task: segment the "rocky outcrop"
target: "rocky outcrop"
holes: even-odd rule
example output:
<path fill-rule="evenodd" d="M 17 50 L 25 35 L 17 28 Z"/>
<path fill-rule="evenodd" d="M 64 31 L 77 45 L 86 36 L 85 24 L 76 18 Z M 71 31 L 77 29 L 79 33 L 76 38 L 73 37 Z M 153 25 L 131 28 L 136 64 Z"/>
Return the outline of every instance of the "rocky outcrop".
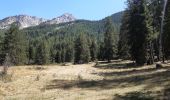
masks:
<path fill-rule="evenodd" d="M 42 19 L 44 18 L 39 18 L 34 16 L 22 15 L 13 16 L 5 18 L 1 20 L 0 21 L 0 29 L 5 29 L 9 28 L 11 24 L 15 22 L 19 25 L 21 29 L 24 28 L 30 27 L 32 26 L 36 26 L 42 24 L 57 24 L 69 22 L 77 20 L 76 19 L 72 14 L 66 13 L 58 17 L 54 18 L 50 20 Z"/>

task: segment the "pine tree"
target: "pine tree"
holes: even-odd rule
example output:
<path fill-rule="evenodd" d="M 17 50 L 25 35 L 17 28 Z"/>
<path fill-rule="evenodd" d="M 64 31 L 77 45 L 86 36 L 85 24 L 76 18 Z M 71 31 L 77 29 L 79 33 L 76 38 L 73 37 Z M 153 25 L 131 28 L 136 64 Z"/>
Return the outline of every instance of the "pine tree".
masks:
<path fill-rule="evenodd" d="M 50 49 L 50 63 L 55 63 L 56 61 L 56 52 L 57 52 L 54 45 L 52 45 Z"/>
<path fill-rule="evenodd" d="M 161 60 L 162 51 L 161 53 L 160 47 L 161 45 L 160 36 L 161 30 L 160 32 L 161 26 L 161 22 L 162 18 L 159 16 L 162 16 L 162 12 L 164 1 L 165 0 L 145 0 L 148 2 L 147 6 L 148 4 L 148 8 L 152 22 L 152 23 L 149 24 L 152 26 L 152 33 L 154 34 L 151 34 L 155 36 L 153 37 L 157 37 L 151 42 L 151 40 L 149 44 L 151 45 L 152 44 L 153 47 L 152 47 L 154 50 L 154 52 L 152 51 L 154 54 L 155 57 L 156 55 L 158 59 L 156 60 L 159 61 Z"/>
<path fill-rule="evenodd" d="M 66 52 L 65 57 L 66 55 L 65 61 L 68 62 L 72 62 L 74 58 L 74 45 L 72 41 L 69 41 L 66 46 Z"/>
<path fill-rule="evenodd" d="M 78 64 L 77 63 L 79 64 L 80 63 L 88 63 L 90 60 L 90 51 L 87 39 L 87 38 L 83 33 L 79 35 L 79 36 L 75 41 L 75 50 L 74 63 Z"/>
<path fill-rule="evenodd" d="M 153 31 L 158 34 L 157 40 L 156 38 L 155 41 L 155 45 L 154 43 L 155 47 L 155 53 L 158 58 L 159 62 L 162 58 L 161 55 L 162 57 L 162 52 L 161 47 L 162 43 L 160 35 L 161 35 L 161 24 L 162 18 L 159 16 L 162 16 L 162 12 L 164 3 L 164 0 L 151 0 L 152 2 L 152 4 L 150 5 L 152 5 L 150 10 L 153 16 Z"/>
<path fill-rule="evenodd" d="M 100 42 L 99 45 L 99 46 L 98 50 L 99 48 L 97 56 L 99 57 L 97 57 L 99 61 L 100 60 L 104 61 L 105 57 L 104 59 L 105 56 L 104 55 L 105 48 L 104 50 L 104 42 Z"/>
<path fill-rule="evenodd" d="M 104 55 L 105 57 L 103 58 L 107 59 L 108 62 L 112 61 L 110 60 L 113 59 L 114 54 L 116 54 L 116 46 L 115 42 L 116 44 L 116 39 L 113 37 L 115 37 L 114 34 L 114 26 L 113 25 L 110 17 L 108 17 L 105 24 L 105 28 L 104 39 L 104 50 L 105 48 Z"/>
<path fill-rule="evenodd" d="M 130 57 L 130 47 L 128 43 L 129 39 L 128 33 L 129 29 L 129 21 L 130 21 L 129 17 L 130 19 L 129 15 L 130 17 L 128 9 L 126 9 L 122 18 L 122 23 L 120 27 L 119 41 L 118 46 L 118 52 L 119 58 L 124 59 L 129 59 Z"/>
<path fill-rule="evenodd" d="M 32 45 L 31 46 L 31 42 L 29 43 L 28 52 L 28 64 L 33 64 L 34 63 L 35 51 Z"/>
<path fill-rule="evenodd" d="M 66 48 L 64 47 L 62 47 L 61 53 L 62 63 L 65 63 L 66 55 Z M 65 46 L 64 44 L 63 46 Z"/>
<path fill-rule="evenodd" d="M 62 56 L 62 46 L 61 42 L 57 44 L 56 45 L 56 49 L 57 53 L 56 51 L 56 58 L 55 56 L 56 59 L 57 64 L 58 63 L 62 63 L 62 59 L 63 61 Z"/>
<path fill-rule="evenodd" d="M 146 48 L 147 42 L 148 28 L 147 30 L 146 18 L 145 11 L 144 0 L 130 0 L 128 1 L 130 14 L 129 30 L 128 35 L 129 35 L 129 39 L 130 51 L 132 59 L 135 60 L 137 65 L 142 65 L 146 63 L 147 61 L 147 57 L 146 59 L 147 54 L 147 50 Z"/>
<path fill-rule="evenodd" d="M 7 54 L 10 58 L 12 62 L 11 63 L 15 65 L 18 65 L 25 64 L 27 60 L 26 53 L 26 39 L 24 35 L 25 34 L 21 32 L 16 24 L 12 24 L 10 28 L 5 34 L 4 40 L 3 43 L 3 47 L 4 59 Z"/>
<path fill-rule="evenodd" d="M 2 50 L 3 46 L 3 39 L 0 35 L 0 65 L 2 65 L 4 60 L 3 57 L 4 56 L 3 49 Z"/>
<path fill-rule="evenodd" d="M 56 55 L 56 61 L 57 63 L 61 63 L 62 61 L 61 55 L 61 51 L 59 50 L 57 50 Z"/>
<path fill-rule="evenodd" d="M 49 54 L 47 50 L 47 47 L 44 41 L 41 41 L 37 48 L 36 49 L 35 59 L 35 63 L 41 65 L 48 64 L 49 60 Z"/>
<path fill-rule="evenodd" d="M 91 43 L 90 50 L 91 60 L 94 61 L 97 59 L 97 55 L 98 51 L 97 48 L 98 50 L 97 46 L 97 42 L 95 38 L 93 38 Z"/>
<path fill-rule="evenodd" d="M 154 51 L 154 42 L 156 41 L 153 41 L 157 38 L 158 34 L 156 34 L 156 31 L 155 31 L 153 23 L 154 23 L 153 16 L 153 14 L 151 10 L 150 9 L 150 5 L 147 4 L 150 4 L 146 1 L 148 0 L 144 0 L 147 2 L 144 3 L 144 7 L 145 13 L 144 12 L 146 19 L 145 19 L 147 30 L 147 34 L 146 43 L 147 41 L 146 45 L 147 51 L 146 53 L 147 57 L 146 55 L 147 63 L 148 64 L 153 64 L 154 62 L 154 55 L 155 57 L 154 53 L 155 49 Z"/>
<path fill-rule="evenodd" d="M 163 33 L 164 31 L 163 36 L 163 48 L 164 54 L 167 60 L 169 58 L 170 54 L 170 0 L 168 0 L 167 3 L 165 14 L 164 27 L 164 29 Z"/>
<path fill-rule="evenodd" d="M 149 12 L 151 15 L 152 19 L 152 23 L 153 31 L 156 33 L 160 33 L 161 21 L 162 20 L 160 16 L 162 15 L 162 11 L 164 2 L 163 1 L 165 0 L 145 0 L 149 3 L 147 4 L 148 6 Z"/>

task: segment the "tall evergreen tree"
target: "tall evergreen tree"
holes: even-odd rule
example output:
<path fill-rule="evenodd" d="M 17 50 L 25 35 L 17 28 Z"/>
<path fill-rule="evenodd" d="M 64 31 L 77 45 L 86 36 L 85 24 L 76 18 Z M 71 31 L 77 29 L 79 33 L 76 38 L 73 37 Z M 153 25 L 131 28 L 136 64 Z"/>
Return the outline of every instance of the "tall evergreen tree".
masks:
<path fill-rule="evenodd" d="M 61 42 L 57 44 L 56 45 L 56 52 L 57 50 L 56 55 L 56 62 L 58 63 L 62 63 L 63 61 L 63 56 L 65 56 L 65 54 L 62 54 L 66 52 L 63 52 L 63 47 Z"/>
<path fill-rule="evenodd" d="M 3 58 L 7 58 L 4 56 L 8 55 L 10 57 L 11 61 L 11 63 L 15 64 L 13 65 L 18 65 L 25 64 L 27 60 L 26 53 L 26 39 L 24 35 L 25 34 L 21 32 L 16 24 L 12 24 L 10 28 L 5 34 L 4 40 L 3 43 L 3 51 L 4 55 Z"/>
<path fill-rule="evenodd" d="M 104 39 L 104 50 L 105 48 L 104 55 L 105 57 L 103 58 L 107 59 L 108 62 L 112 61 L 110 60 L 113 59 L 114 54 L 116 54 L 116 48 L 117 50 L 116 44 L 116 40 L 114 32 L 114 26 L 113 25 L 110 17 L 108 17 L 105 24 L 105 28 Z"/>
<path fill-rule="evenodd" d="M 74 45 L 72 41 L 69 41 L 67 45 L 66 44 L 66 48 L 65 61 L 68 62 L 72 62 L 74 58 Z"/>
<path fill-rule="evenodd" d="M 136 61 L 136 64 L 141 65 L 145 64 L 147 61 L 147 57 L 146 59 L 147 53 L 146 45 L 147 43 L 147 38 L 148 32 L 146 20 L 144 0 L 128 0 L 129 8 L 128 8 L 130 12 L 130 16 L 129 29 L 129 33 L 128 31 L 129 38 L 130 52 L 133 59 L 134 60 Z"/>
<path fill-rule="evenodd" d="M 147 33 L 146 44 L 147 52 L 146 53 L 147 57 L 146 55 L 147 63 L 148 64 L 153 64 L 154 62 L 154 53 L 155 49 L 154 51 L 154 45 L 155 41 L 154 41 L 157 37 L 158 33 L 157 35 L 156 32 L 154 28 L 153 21 L 154 21 L 153 18 L 153 14 L 151 10 L 150 9 L 150 5 L 147 4 L 150 4 L 146 1 L 148 0 L 145 0 L 144 5 L 145 9 L 144 7 L 145 14 L 144 12 L 145 16 L 146 19 L 145 20 L 147 29 Z"/>
<path fill-rule="evenodd" d="M 79 36 L 75 41 L 75 50 L 74 63 L 88 63 L 90 60 L 90 51 L 87 39 L 87 38 L 83 33 L 79 35 Z"/>
<path fill-rule="evenodd" d="M 28 64 L 33 64 L 34 62 L 35 52 L 34 48 L 31 44 L 31 41 L 28 46 Z"/>
<path fill-rule="evenodd" d="M 56 61 L 57 63 L 61 63 L 62 61 L 61 55 L 61 51 L 59 50 L 57 50 L 56 55 Z"/>
<path fill-rule="evenodd" d="M 54 45 L 52 45 L 50 49 L 50 53 L 49 57 L 50 55 L 49 61 L 50 59 L 50 63 L 55 63 L 56 61 L 56 54 L 57 50 L 56 50 Z"/>
<path fill-rule="evenodd" d="M 161 47 L 162 43 L 162 41 L 161 37 L 162 39 L 161 34 L 161 25 L 162 17 L 159 16 L 162 16 L 162 12 L 164 4 L 164 1 L 166 0 L 154 0 L 156 1 L 152 0 L 153 1 L 152 6 L 151 8 L 154 10 L 150 10 L 153 12 L 153 30 L 158 33 L 158 36 L 155 42 L 156 52 L 155 52 L 157 56 L 159 61 L 162 60 L 163 60 L 162 57 L 163 52 L 162 52 L 161 48 L 162 50 L 162 45 Z"/>
<path fill-rule="evenodd" d="M 157 61 L 162 59 L 161 58 L 162 53 L 160 49 L 161 44 L 160 37 L 161 29 L 160 31 L 161 27 L 161 22 L 162 18 L 159 16 L 162 16 L 162 12 L 163 8 L 164 0 L 145 0 L 149 3 L 145 5 L 149 5 L 148 6 L 149 11 L 147 12 L 151 15 L 148 15 L 152 18 L 149 18 L 153 21 L 150 23 L 150 25 L 152 28 L 152 30 L 151 30 L 153 34 L 151 35 L 155 37 L 151 39 L 153 39 L 151 43 L 151 40 L 149 44 L 150 46 L 148 47 L 152 47 L 154 50 L 155 51 L 151 51 L 151 48 L 150 50 L 151 52 L 149 53 L 153 52 L 154 57 L 155 56 L 157 56 L 158 60 L 157 58 Z"/>
<path fill-rule="evenodd" d="M 64 47 L 62 47 L 61 53 L 62 63 L 65 63 L 66 55 L 66 48 Z M 63 46 L 65 46 L 64 44 Z"/>
<path fill-rule="evenodd" d="M 2 65 L 4 60 L 3 57 L 4 56 L 2 48 L 3 48 L 3 39 L 0 35 L 0 65 Z"/>
<path fill-rule="evenodd" d="M 97 42 L 95 38 L 93 38 L 91 43 L 90 50 L 91 60 L 94 61 L 97 59 L 97 55 L 98 51 L 97 48 L 98 50 L 97 46 Z"/>
<path fill-rule="evenodd" d="M 41 65 L 50 63 L 49 62 L 49 53 L 47 49 L 47 44 L 46 46 L 45 41 L 41 41 L 37 48 L 36 49 L 35 59 L 35 63 Z"/>
<path fill-rule="evenodd" d="M 130 57 L 130 47 L 128 43 L 129 39 L 128 33 L 129 29 L 129 25 L 130 17 L 129 18 L 130 15 L 128 9 L 126 9 L 122 18 L 122 23 L 120 27 L 119 41 L 118 46 L 118 52 L 119 58 L 124 59 L 129 59 Z"/>
<path fill-rule="evenodd" d="M 145 5 L 148 5 L 149 12 L 151 17 L 152 17 L 152 27 L 154 32 L 156 33 L 160 33 L 161 21 L 162 20 L 160 16 L 162 16 L 162 12 L 164 1 L 165 0 L 146 0 L 148 4 Z"/>
<path fill-rule="evenodd" d="M 104 46 L 104 42 L 99 42 L 98 45 L 99 45 L 98 48 L 98 52 L 97 56 L 98 60 L 102 60 L 102 62 L 105 58 L 104 57 L 104 50 L 105 52 Z"/>
<path fill-rule="evenodd" d="M 170 57 L 170 0 L 167 1 L 167 2 L 165 14 L 164 26 L 163 37 L 163 48 L 164 54 L 167 59 Z"/>

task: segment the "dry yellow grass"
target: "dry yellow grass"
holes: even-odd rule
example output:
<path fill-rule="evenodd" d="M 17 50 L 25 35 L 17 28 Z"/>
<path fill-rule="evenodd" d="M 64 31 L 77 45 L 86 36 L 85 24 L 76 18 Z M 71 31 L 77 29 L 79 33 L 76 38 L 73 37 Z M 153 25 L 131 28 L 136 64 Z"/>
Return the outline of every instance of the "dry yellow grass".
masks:
<path fill-rule="evenodd" d="M 96 64 L 93 63 L 80 65 L 73 65 L 69 64 L 68 66 L 53 65 L 49 66 L 34 66 L 24 66 L 10 67 L 8 73 L 12 75 L 12 82 L 6 82 L 0 81 L 0 100 L 90 100 L 88 99 L 95 100 L 113 100 L 116 94 L 123 95 L 129 92 L 138 91 L 150 91 L 156 93 L 163 90 L 165 86 L 169 86 L 170 81 L 168 77 L 169 66 L 161 69 L 155 69 L 154 65 L 150 66 L 146 66 L 134 68 L 134 67 L 130 68 L 118 68 L 114 66 L 120 66 L 120 67 L 124 64 L 129 63 L 129 61 L 124 61 L 116 62 L 116 61 L 109 65 L 104 63 L 99 65 L 100 66 L 92 67 Z"/>

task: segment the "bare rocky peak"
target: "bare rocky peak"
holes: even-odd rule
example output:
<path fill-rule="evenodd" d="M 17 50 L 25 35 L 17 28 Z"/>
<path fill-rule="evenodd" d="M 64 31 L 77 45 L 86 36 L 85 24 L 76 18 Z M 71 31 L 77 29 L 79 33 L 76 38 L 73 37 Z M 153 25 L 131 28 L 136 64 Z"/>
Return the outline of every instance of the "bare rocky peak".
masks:
<path fill-rule="evenodd" d="M 66 13 L 58 17 L 54 18 L 51 20 L 46 20 L 42 18 L 34 17 L 36 16 L 21 15 L 7 17 L 1 20 L 0 21 L 0 29 L 5 29 L 9 28 L 11 24 L 15 22 L 19 23 L 20 27 L 21 28 L 25 28 L 33 26 L 36 26 L 42 24 L 56 24 L 68 22 L 73 21 L 77 20 L 76 19 L 72 14 Z"/>
<path fill-rule="evenodd" d="M 39 25 L 41 23 L 47 21 L 44 19 L 35 17 L 35 16 L 21 15 L 16 15 L 18 16 L 13 16 L 5 18 L 1 20 L 0 21 L 0 28 L 2 29 L 9 28 L 10 25 L 15 22 L 19 23 L 21 29 L 22 28 L 26 28 L 27 27 Z"/>
<path fill-rule="evenodd" d="M 72 14 L 66 13 L 58 17 L 51 19 L 53 20 L 48 20 L 42 24 L 57 24 L 69 22 L 77 20 L 76 19 Z"/>

